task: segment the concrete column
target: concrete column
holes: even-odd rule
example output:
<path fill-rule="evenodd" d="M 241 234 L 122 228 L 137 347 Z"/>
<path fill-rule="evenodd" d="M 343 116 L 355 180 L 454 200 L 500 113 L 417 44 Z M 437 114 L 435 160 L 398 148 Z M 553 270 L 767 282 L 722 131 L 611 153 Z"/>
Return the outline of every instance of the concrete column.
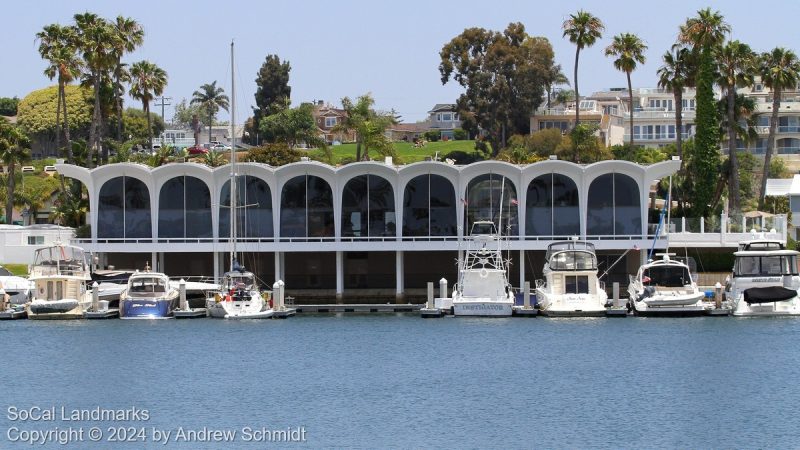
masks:
<path fill-rule="evenodd" d="M 344 276 L 343 271 L 343 251 L 337 251 L 336 254 L 336 300 L 338 304 L 343 303 L 343 281 Z"/>
<path fill-rule="evenodd" d="M 530 282 L 525 281 L 523 285 L 523 305 L 526 309 L 530 308 Z"/>
<path fill-rule="evenodd" d="M 213 271 L 214 281 L 215 283 L 219 281 L 220 277 L 220 258 L 219 253 L 215 251 L 214 253 L 213 251 Z"/>
<path fill-rule="evenodd" d="M 281 276 L 281 263 L 282 259 L 281 256 L 281 252 L 274 252 L 274 278 L 276 282 L 282 279 Z"/>
<path fill-rule="evenodd" d="M 159 270 L 157 271 L 161 272 L 165 272 L 165 253 L 163 252 L 159 252 L 158 257 L 159 265 L 158 263 Z M 186 275 L 184 274 L 176 274 L 179 275 Z"/>
<path fill-rule="evenodd" d="M 286 278 L 285 271 L 285 254 L 284 252 L 280 252 L 280 275 L 279 279 L 285 281 L 285 276 Z"/>
<path fill-rule="evenodd" d="M 151 256 L 150 261 L 149 260 L 151 270 L 156 271 L 157 271 L 157 252 L 151 252 Z"/>
<path fill-rule="evenodd" d="M 404 303 L 404 255 L 403 251 L 396 251 L 396 303 Z"/>
<path fill-rule="evenodd" d="M 519 253 L 519 266 L 520 270 L 519 277 L 519 285 L 521 289 L 525 284 L 526 279 L 525 278 L 525 250 L 520 250 Z"/>

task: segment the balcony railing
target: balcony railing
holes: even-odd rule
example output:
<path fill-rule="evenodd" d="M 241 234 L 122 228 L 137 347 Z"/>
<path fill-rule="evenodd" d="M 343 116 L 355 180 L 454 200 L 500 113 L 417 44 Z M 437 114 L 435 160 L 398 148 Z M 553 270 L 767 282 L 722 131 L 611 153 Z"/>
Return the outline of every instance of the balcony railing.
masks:
<path fill-rule="evenodd" d="M 800 147 L 778 147 L 777 149 L 777 153 L 780 154 L 796 154 L 800 153 Z"/>
<path fill-rule="evenodd" d="M 646 134 L 634 135 L 634 140 L 653 141 L 659 141 L 672 140 L 676 139 L 676 135 L 674 134 Z M 692 133 L 682 133 L 682 139 L 686 140 L 695 135 Z M 624 140 L 628 141 L 631 138 L 629 133 L 624 135 Z"/>
<path fill-rule="evenodd" d="M 778 130 L 776 130 L 780 133 L 800 133 L 800 126 L 777 126 Z M 767 128 L 767 132 L 766 130 L 767 134 L 769 131 L 768 127 L 764 127 Z"/>

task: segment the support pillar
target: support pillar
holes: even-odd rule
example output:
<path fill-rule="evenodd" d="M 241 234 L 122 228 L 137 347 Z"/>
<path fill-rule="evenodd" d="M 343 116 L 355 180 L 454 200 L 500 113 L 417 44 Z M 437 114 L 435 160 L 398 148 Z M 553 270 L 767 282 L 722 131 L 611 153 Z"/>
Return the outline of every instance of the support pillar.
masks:
<path fill-rule="evenodd" d="M 275 252 L 274 255 L 274 277 L 275 281 L 282 280 L 281 273 L 282 273 L 281 266 L 282 259 L 281 256 L 281 252 Z"/>
<path fill-rule="evenodd" d="M 158 253 L 156 252 L 151 252 L 151 257 L 149 263 L 151 270 L 156 271 L 157 271 L 157 257 Z"/>
<path fill-rule="evenodd" d="M 285 271 L 285 252 L 280 252 L 280 275 L 279 279 L 285 282 L 285 276 L 286 278 Z"/>
<path fill-rule="evenodd" d="M 520 250 L 519 253 L 519 271 L 520 269 L 519 278 L 519 285 L 521 289 L 525 284 L 526 279 L 525 278 L 525 250 Z"/>
<path fill-rule="evenodd" d="M 343 303 L 343 281 L 344 276 L 343 271 L 343 251 L 336 251 L 336 301 L 338 305 Z"/>
<path fill-rule="evenodd" d="M 404 294 L 404 258 L 403 251 L 396 251 L 396 303 L 405 303 Z"/>
<path fill-rule="evenodd" d="M 213 251 L 213 271 L 214 283 L 218 283 L 220 279 L 220 257 L 219 253 L 215 251 L 214 253 Z"/>
<path fill-rule="evenodd" d="M 159 252 L 158 255 L 158 269 L 157 271 L 164 273 L 166 272 L 165 261 L 165 253 L 163 252 Z M 182 276 L 186 274 L 176 274 Z"/>

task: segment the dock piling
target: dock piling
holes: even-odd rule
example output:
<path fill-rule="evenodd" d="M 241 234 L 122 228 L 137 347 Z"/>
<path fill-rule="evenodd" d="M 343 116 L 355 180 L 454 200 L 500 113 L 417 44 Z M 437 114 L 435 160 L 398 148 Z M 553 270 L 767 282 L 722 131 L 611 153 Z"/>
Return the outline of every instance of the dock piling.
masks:
<path fill-rule="evenodd" d="M 426 306 L 429 310 L 434 308 L 434 287 L 433 282 L 428 282 L 427 285 L 427 302 Z"/>
<path fill-rule="evenodd" d="M 523 305 L 525 309 L 529 309 L 531 307 L 530 296 L 530 283 L 529 281 L 525 281 L 523 287 Z"/>
<path fill-rule="evenodd" d="M 440 298 L 447 298 L 448 296 L 448 283 L 446 279 L 442 277 L 439 282 L 439 294 Z"/>
<path fill-rule="evenodd" d="M 180 279 L 179 284 L 180 305 L 179 305 L 181 310 L 188 310 L 187 298 L 186 293 L 186 283 L 184 279 Z"/>
<path fill-rule="evenodd" d="M 92 285 L 92 311 L 96 312 L 99 311 L 99 286 L 97 282 L 95 281 Z"/>
<path fill-rule="evenodd" d="M 715 308 L 720 309 L 722 305 L 722 287 L 721 283 L 717 282 L 715 285 Z"/>
<path fill-rule="evenodd" d="M 619 286 L 619 282 L 614 282 L 612 285 L 612 292 L 613 304 L 615 308 L 619 308 L 622 306 L 620 300 Z"/>

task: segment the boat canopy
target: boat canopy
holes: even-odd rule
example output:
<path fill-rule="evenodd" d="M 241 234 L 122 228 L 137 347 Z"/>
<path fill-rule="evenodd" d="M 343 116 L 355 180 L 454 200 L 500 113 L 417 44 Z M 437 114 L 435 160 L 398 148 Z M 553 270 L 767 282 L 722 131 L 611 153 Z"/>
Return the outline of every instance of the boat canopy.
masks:
<path fill-rule="evenodd" d="M 774 276 L 793 275 L 798 275 L 797 256 L 797 252 L 784 250 L 776 252 L 735 252 L 736 257 L 734 267 L 734 277 Z"/>
<path fill-rule="evenodd" d="M 595 249 L 594 244 L 585 241 L 571 240 L 569 241 L 562 241 L 554 242 L 548 245 L 546 256 L 546 260 L 549 261 L 552 255 L 557 252 L 567 250 L 582 250 L 595 253 Z"/>
<path fill-rule="evenodd" d="M 490 221 L 477 221 L 472 224 L 471 234 L 472 236 L 481 235 L 498 235 L 497 229 L 494 222 Z"/>
<path fill-rule="evenodd" d="M 644 267 L 641 274 L 641 281 L 644 286 L 677 287 L 683 287 L 692 284 L 692 279 L 688 267 L 680 263 L 672 264 L 653 265 Z"/>
<path fill-rule="evenodd" d="M 759 240 L 744 241 L 739 244 L 739 250 L 762 250 L 766 251 L 775 250 L 782 250 L 786 249 L 785 245 L 781 241 L 773 240 L 757 239 Z"/>
<path fill-rule="evenodd" d="M 88 275 L 88 264 L 86 260 L 86 253 L 83 248 L 65 245 L 55 245 L 35 250 L 33 267 L 31 276 L 62 275 Z"/>
<path fill-rule="evenodd" d="M 150 294 L 161 294 L 166 293 L 169 288 L 169 280 L 164 274 L 148 273 L 133 274 L 128 281 L 128 294 L 132 296 L 147 296 Z"/>
<path fill-rule="evenodd" d="M 593 252 L 581 250 L 564 250 L 553 253 L 548 260 L 550 270 L 559 271 L 578 271 L 597 270 L 597 262 L 595 254 Z"/>

